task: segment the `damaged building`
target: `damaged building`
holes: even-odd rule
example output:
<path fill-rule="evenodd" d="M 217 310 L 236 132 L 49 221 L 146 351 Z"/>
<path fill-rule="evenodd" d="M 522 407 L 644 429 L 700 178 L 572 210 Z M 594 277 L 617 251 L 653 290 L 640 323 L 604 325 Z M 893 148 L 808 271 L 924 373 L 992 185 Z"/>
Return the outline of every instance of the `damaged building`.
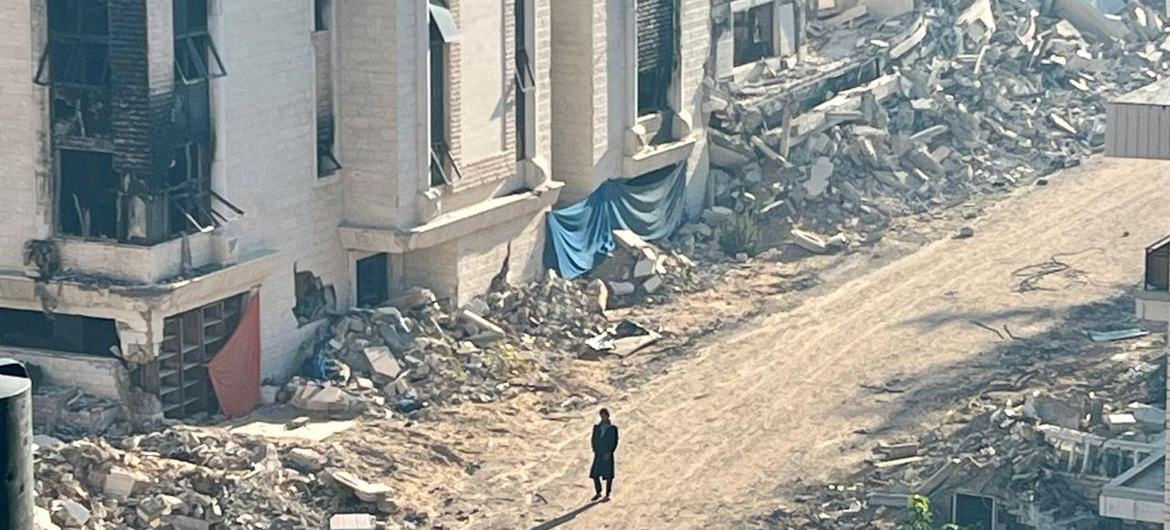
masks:
<path fill-rule="evenodd" d="M 1105 155 L 1115 157 L 1163 160 L 1170 160 L 1170 134 L 1162 124 L 1170 113 L 1170 80 L 1163 79 L 1115 98 L 1106 104 L 1107 119 Z M 1164 497 L 1166 491 L 1170 491 L 1165 457 L 1167 446 L 1142 462 L 1130 473 L 1111 482 L 1102 493 L 1100 502 L 1101 515 L 1149 523 L 1169 522 Z M 1144 275 L 1135 294 L 1135 312 L 1138 319 L 1170 323 L 1170 235 L 1150 244 L 1146 249 L 1144 261 Z"/>
<path fill-rule="evenodd" d="M 388 2 L 369 0 L 258 1 L 194 0 L 19 0 L 0 6 L 3 87 L 0 91 L 0 183 L 5 189 L 0 230 L 0 355 L 29 362 L 46 383 L 71 385 L 144 414 L 177 417 L 251 410 L 263 379 L 281 380 L 296 370 L 298 346 L 329 316 L 350 307 L 377 305 L 409 288 L 424 285 L 456 305 L 486 290 L 495 276 L 517 281 L 540 273 L 544 214 L 556 200 L 560 185 L 550 179 L 550 2 L 543 0 Z"/>

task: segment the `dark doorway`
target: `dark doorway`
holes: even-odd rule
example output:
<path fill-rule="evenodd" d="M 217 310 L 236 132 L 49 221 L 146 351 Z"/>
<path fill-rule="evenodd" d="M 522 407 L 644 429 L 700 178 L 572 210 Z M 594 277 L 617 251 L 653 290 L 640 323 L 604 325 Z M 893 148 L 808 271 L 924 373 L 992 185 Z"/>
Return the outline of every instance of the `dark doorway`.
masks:
<path fill-rule="evenodd" d="M 980 496 L 963 494 L 955 494 L 954 501 L 953 523 L 966 530 L 993 530 L 993 525 L 995 521 L 995 502 L 992 498 Z"/>
<path fill-rule="evenodd" d="M 43 349 L 74 353 L 107 356 L 113 356 L 111 348 L 120 345 L 115 320 L 71 315 L 58 314 L 48 315 L 41 311 L 34 311 L 10 309 L 0 309 L 0 344 L 10 346 Z"/>
<path fill-rule="evenodd" d="M 388 256 L 385 252 L 357 260 L 356 267 L 357 306 L 362 307 L 371 307 L 376 306 L 387 300 L 389 295 L 388 290 L 389 276 Z"/>
<path fill-rule="evenodd" d="M 119 179 L 113 168 L 112 154 L 108 153 L 62 149 L 58 151 L 60 180 L 58 203 L 59 233 L 87 237 L 118 238 L 118 204 L 121 188 Z"/>

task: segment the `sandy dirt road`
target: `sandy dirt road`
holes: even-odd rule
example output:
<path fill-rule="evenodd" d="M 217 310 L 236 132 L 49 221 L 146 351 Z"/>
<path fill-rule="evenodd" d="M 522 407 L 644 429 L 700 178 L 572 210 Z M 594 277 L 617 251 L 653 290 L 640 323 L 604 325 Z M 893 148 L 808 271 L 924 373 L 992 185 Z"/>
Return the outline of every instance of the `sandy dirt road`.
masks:
<path fill-rule="evenodd" d="M 857 467 L 875 442 L 874 433 L 913 432 L 914 426 L 946 412 L 935 405 L 875 393 L 862 387 L 895 380 L 911 388 L 955 382 L 987 360 L 1001 338 L 969 321 L 976 320 L 1026 338 L 1056 326 L 1072 307 L 1129 293 L 1141 276 L 1143 247 L 1170 231 L 1170 164 L 1096 158 L 1084 166 L 1054 177 L 1049 186 L 1024 190 L 990 208 L 973 225 L 977 233 L 970 239 L 941 239 L 902 259 L 847 281 L 793 309 L 764 315 L 714 342 L 645 385 L 606 403 L 622 430 L 615 497 L 610 503 L 588 507 L 588 435 L 593 413 L 563 422 L 499 418 L 511 431 L 482 456 L 484 465 L 464 487 L 468 499 L 480 498 L 479 513 L 463 523 L 467 528 L 572 528 L 647 529 L 744 528 L 749 517 L 769 512 L 786 501 L 787 485 L 824 480 Z M 1056 254 L 1074 270 L 1040 279 L 1039 290 L 1017 293 L 1017 269 L 1049 260 Z"/>

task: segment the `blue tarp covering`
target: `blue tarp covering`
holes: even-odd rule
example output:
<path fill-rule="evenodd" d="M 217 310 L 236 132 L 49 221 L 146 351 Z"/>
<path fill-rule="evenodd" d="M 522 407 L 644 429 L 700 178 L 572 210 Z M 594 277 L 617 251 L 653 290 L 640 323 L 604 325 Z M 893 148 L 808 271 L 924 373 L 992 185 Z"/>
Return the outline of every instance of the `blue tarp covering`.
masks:
<path fill-rule="evenodd" d="M 597 254 L 608 254 L 615 244 L 612 232 L 616 229 L 627 229 L 647 240 L 654 240 L 668 237 L 681 223 L 685 207 L 685 162 L 628 180 L 608 180 L 582 201 L 551 212 L 548 218 L 548 234 L 544 260 L 547 268 L 554 269 L 564 278 L 573 278 L 592 270 Z"/>

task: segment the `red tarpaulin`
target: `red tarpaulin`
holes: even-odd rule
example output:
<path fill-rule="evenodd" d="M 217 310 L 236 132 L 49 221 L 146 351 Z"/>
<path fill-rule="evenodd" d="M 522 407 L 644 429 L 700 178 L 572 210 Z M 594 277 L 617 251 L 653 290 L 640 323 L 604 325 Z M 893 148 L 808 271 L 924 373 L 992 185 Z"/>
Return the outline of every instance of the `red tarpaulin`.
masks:
<path fill-rule="evenodd" d="M 249 297 L 248 305 L 232 335 L 207 366 L 215 393 L 224 414 L 231 417 L 238 417 L 248 414 L 260 399 L 260 302 L 258 293 Z"/>

